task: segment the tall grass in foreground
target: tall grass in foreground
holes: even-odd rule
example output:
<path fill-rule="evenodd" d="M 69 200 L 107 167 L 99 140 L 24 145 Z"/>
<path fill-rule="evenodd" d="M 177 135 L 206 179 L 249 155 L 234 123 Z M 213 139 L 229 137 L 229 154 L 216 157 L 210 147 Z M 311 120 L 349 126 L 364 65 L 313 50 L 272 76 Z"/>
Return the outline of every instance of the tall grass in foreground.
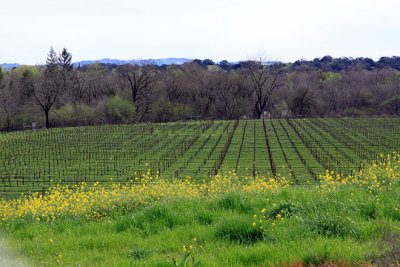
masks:
<path fill-rule="evenodd" d="M 45 196 L 35 195 L 14 200 L 2 201 L 0 207 L 1 229 L 7 233 L 13 244 L 22 254 L 32 259 L 32 265 L 105 266 L 147 265 L 152 266 L 209 266 L 307 265 L 340 264 L 347 265 L 395 265 L 400 263 L 399 241 L 400 223 L 400 161 L 398 155 L 388 155 L 369 167 L 345 178 L 329 171 L 322 175 L 320 183 L 306 186 L 289 186 L 286 180 L 245 179 L 234 174 L 220 175 L 208 182 L 198 184 L 190 181 L 164 181 L 157 177 L 143 176 L 140 183 L 118 184 L 106 188 L 99 184 L 92 187 L 81 184 L 73 188 L 58 186 L 49 191 Z"/>

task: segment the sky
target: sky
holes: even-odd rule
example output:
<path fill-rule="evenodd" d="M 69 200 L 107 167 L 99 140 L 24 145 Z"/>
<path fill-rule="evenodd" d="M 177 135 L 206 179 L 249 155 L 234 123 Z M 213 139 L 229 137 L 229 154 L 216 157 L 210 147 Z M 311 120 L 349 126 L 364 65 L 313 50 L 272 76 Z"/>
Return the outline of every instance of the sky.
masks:
<path fill-rule="evenodd" d="M 33 0 L 18 0 L 8 1 L 2 0 L 0 7 L 0 63 L 44 64 L 51 45 L 59 53 L 65 46 L 73 57 L 73 61 L 92 60 L 107 58 L 126 60 L 137 59 L 178 57 L 234 61 L 245 60 L 261 54 L 272 60 L 291 62 L 300 59 L 311 59 L 328 55 L 335 57 L 370 57 L 376 60 L 383 56 L 400 56 L 400 0 L 222 0 Z"/>

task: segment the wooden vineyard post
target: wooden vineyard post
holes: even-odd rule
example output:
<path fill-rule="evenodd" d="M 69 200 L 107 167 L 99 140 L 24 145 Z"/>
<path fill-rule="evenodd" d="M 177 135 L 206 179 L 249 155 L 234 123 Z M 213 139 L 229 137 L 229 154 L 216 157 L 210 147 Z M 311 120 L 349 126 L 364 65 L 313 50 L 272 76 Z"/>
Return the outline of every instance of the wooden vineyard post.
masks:
<path fill-rule="evenodd" d="M 272 120 L 271 121 L 271 125 L 273 129 L 275 135 L 277 139 L 277 141 L 279 145 L 285 160 L 286 164 L 289 168 L 290 173 L 294 180 L 295 180 L 296 184 L 299 184 L 299 182 L 297 178 L 296 177 L 295 173 L 293 172 L 291 164 L 290 164 L 288 159 L 284 148 L 282 144 L 279 136 L 275 126 Z M 289 136 L 287 133 L 285 128 L 283 128 L 289 140 L 291 141 Z M 294 146 L 293 146 L 294 148 L 296 147 Z"/>
<path fill-rule="evenodd" d="M 253 130 L 253 179 L 255 179 L 256 175 L 256 165 L 255 167 L 256 159 L 256 122 L 254 119 Z"/>
<path fill-rule="evenodd" d="M 246 129 L 247 125 L 247 121 L 246 121 L 244 126 L 243 131 L 241 142 L 240 149 L 239 147 L 238 155 L 235 168 L 235 172 L 237 172 L 239 162 L 241 153 L 243 146 L 243 144 L 245 136 Z"/>
<path fill-rule="evenodd" d="M 268 151 L 270 164 L 271 165 L 271 169 L 273 173 L 274 178 L 276 181 L 276 168 L 275 164 L 273 160 L 270 146 L 266 129 L 264 117 L 263 120 L 263 125 L 265 137 Z"/>
<path fill-rule="evenodd" d="M 228 140 L 227 141 L 218 159 L 214 164 L 214 166 L 212 172 L 215 174 L 217 174 L 223 162 L 230 145 L 233 138 L 233 136 L 240 121 L 236 120 L 232 130 L 229 134 Z M 227 129 L 228 127 L 224 128 Z"/>

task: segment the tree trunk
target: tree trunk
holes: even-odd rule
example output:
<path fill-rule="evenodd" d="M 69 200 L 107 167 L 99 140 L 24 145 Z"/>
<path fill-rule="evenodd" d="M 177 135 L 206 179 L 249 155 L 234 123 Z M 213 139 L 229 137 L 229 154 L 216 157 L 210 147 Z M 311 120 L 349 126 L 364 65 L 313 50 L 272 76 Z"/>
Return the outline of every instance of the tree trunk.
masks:
<path fill-rule="evenodd" d="M 254 109 L 255 113 L 254 115 L 256 116 L 256 119 L 260 119 L 263 112 L 263 110 L 258 104 L 258 100 L 257 102 Z"/>
<path fill-rule="evenodd" d="M 139 118 L 138 123 L 140 123 L 145 115 L 148 111 L 148 105 L 146 105 L 146 107 L 141 116 L 140 115 L 140 120 Z"/>
<path fill-rule="evenodd" d="M 131 85 L 132 97 L 132 101 L 135 106 L 137 99 L 137 90 L 132 86 Z"/>
<path fill-rule="evenodd" d="M 46 122 L 46 128 L 48 129 L 50 127 L 49 120 L 49 109 L 45 109 L 44 112 L 45 112 Z"/>

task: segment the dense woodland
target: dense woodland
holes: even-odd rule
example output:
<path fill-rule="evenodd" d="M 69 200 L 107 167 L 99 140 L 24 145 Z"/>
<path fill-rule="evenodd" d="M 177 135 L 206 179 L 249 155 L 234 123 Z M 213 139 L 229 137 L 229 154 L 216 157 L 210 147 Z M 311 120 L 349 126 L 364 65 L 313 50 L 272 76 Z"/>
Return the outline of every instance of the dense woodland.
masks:
<path fill-rule="evenodd" d="M 224 61 L 215 64 L 212 60 L 197 60 L 179 65 L 167 65 L 159 66 L 150 61 L 143 61 L 134 65 L 97 64 L 78 66 L 72 65 L 72 55 L 65 49 L 58 54 L 51 48 L 44 66 L 22 66 L 9 70 L 0 69 L 0 129 L 6 131 L 22 129 L 35 122 L 40 126 L 47 127 L 147 122 L 160 122 L 197 119 L 231 119 L 269 117 L 274 118 L 297 117 L 375 116 L 393 116 L 400 115 L 400 57 L 382 57 L 378 62 L 368 58 L 334 58 L 327 56 L 309 61 L 302 60 L 291 63 L 269 62 L 263 55 L 246 61 L 235 63 Z"/>

